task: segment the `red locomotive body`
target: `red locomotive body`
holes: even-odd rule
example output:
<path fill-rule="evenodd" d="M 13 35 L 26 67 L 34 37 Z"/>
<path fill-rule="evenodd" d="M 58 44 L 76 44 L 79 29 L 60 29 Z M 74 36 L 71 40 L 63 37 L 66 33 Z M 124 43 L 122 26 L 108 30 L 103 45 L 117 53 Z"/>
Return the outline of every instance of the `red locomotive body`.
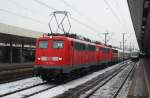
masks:
<path fill-rule="evenodd" d="M 71 52 L 69 48 L 70 44 L 70 40 L 67 39 L 67 38 L 59 36 L 53 36 L 55 37 L 49 36 L 51 37 L 44 37 L 37 39 L 36 48 L 36 55 L 35 66 L 52 67 L 50 66 L 55 67 L 63 67 L 61 66 L 65 67 L 70 65 L 70 54 Z"/>
<path fill-rule="evenodd" d="M 36 42 L 36 54 L 34 70 L 35 68 L 35 74 L 39 76 L 39 75 L 44 79 L 46 79 L 58 76 L 58 75 L 67 73 L 67 74 L 79 69 L 86 68 L 88 68 L 92 66 L 104 66 L 101 64 L 104 64 L 112 62 L 113 58 L 113 55 L 111 47 L 110 47 L 103 45 L 93 43 L 82 40 L 72 38 L 64 36 L 45 36 L 38 38 Z"/>
<path fill-rule="evenodd" d="M 99 45 L 98 43 L 97 48 L 97 58 L 98 64 L 107 64 L 112 62 L 112 57 L 113 59 L 112 54 L 112 49 L 109 47 L 103 45 Z"/>

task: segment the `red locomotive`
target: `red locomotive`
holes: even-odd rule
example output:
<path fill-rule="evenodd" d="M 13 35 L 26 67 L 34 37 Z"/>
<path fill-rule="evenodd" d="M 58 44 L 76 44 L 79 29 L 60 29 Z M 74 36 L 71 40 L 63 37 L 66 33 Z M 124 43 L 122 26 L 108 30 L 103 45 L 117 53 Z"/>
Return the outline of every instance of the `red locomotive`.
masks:
<path fill-rule="evenodd" d="M 90 68 L 96 66 L 101 67 L 105 65 L 103 64 L 106 64 L 119 61 L 118 60 L 118 55 L 117 50 L 112 49 L 112 48 L 105 45 L 100 44 L 88 41 L 78 39 L 69 37 L 64 35 L 52 35 L 48 36 L 46 35 L 41 36 L 43 37 L 37 38 L 36 45 L 36 53 L 35 64 L 34 68 L 35 74 L 42 77 L 42 79 L 46 80 L 57 77 L 63 74 L 70 74 L 74 72 L 78 72 L 83 69 Z"/>
<path fill-rule="evenodd" d="M 70 33 L 71 24 L 69 20 L 69 16 L 68 12 L 64 11 L 55 11 L 51 14 L 51 18 L 49 22 L 49 27 L 51 32 L 51 36 L 50 34 L 41 36 L 43 37 L 37 38 L 36 45 L 36 54 L 35 59 L 34 74 L 41 77 L 43 80 L 58 79 L 62 79 L 62 76 L 74 76 L 75 74 L 79 74 L 84 72 L 88 72 L 88 70 L 95 69 L 93 70 L 109 65 L 109 63 L 113 63 L 117 62 L 122 59 L 122 53 L 116 50 L 111 47 L 101 44 L 98 42 L 93 42 L 86 38 L 78 38 L 80 37 L 74 34 L 68 34 L 69 31 Z M 60 16 L 58 17 L 63 16 L 61 21 L 55 16 Z M 53 26 L 53 21 L 56 21 L 57 26 Z M 68 23 L 69 28 L 65 28 L 64 23 L 66 26 L 66 23 Z M 129 55 L 125 55 L 127 59 Z M 63 22 L 67 20 L 68 22 Z M 64 33 L 65 34 L 60 34 L 60 33 Z M 56 27 L 55 29 L 53 28 Z"/>

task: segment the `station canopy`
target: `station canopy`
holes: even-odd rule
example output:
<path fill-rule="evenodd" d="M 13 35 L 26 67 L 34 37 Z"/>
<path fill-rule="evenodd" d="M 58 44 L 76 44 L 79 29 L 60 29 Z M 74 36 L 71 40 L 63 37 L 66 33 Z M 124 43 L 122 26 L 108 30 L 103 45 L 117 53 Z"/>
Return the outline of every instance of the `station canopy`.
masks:
<path fill-rule="evenodd" d="M 145 51 L 143 52 L 150 54 L 150 9 L 149 11 L 150 7 L 150 0 L 128 0 L 128 3 L 131 16 L 133 25 L 135 32 L 138 43 L 141 51 Z"/>
<path fill-rule="evenodd" d="M 9 25 L 7 24 L 0 23 L 0 43 L 8 43 L 12 42 L 14 44 L 20 44 L 22 43 L 26 45 L 35 45 L 36 38 L 41 36 L 43 33 L 41 32 L 34 31 L 18 27 Z"/>

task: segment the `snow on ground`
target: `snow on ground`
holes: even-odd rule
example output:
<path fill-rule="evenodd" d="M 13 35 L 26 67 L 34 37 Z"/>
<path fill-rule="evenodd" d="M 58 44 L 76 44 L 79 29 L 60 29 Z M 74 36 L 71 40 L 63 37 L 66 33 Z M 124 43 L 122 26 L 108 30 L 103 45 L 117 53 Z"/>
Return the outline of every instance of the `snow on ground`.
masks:
<path fill-rule="evenodd" d="M 120 65 L 121 64 L 117 64 L 113 66 L 107 68 L 93 73 L 84 77 L 74 80 L 64 84 L 51 89 L 46 91 L 30 97 L 31 98 L 47 98 L 54 97 L 65 92 L 66 91 L 72 88 L 78 87 L 77 86 L 82 84 L 90 80 L 95 77 L 96 77 L 101 74 L 106 72 Z"/>
<path fill-rule="evenodd" d="M 21 89 L 32 86 L 38 84 L 43 83 L 43 82 L 40 78 L 36 77 L 31 77 L 33 78 L 29 78 L 21 80 L 11 82 L 3 84 L 0 84 L 0 95 L 15 91 Z"/>
<path fill-rule="evenodd" d="M 48 88 L 52 87 L 55 85 L 43 84 L 45 85 L 40 85 L 26 90 L 20 92 L 14 93 L 14 94 L 3 97 L 1 98 L 22 98 L 23 97 L 24 98 L 29 95 L 40 91 L 43 90 L 47 89 Z"/>
<path fill-rule="evenodd" d="M 116 92 L 120 86 L 121 85 L 128 74 L 132 67 L 133 66 L 128 66 L 118 74 L 103 86 L 96 91 L 90 98 L 98 98 L 96 97 L 104 98 L 108 98 L 106 97 L 110 98 L 113 98 L 113 96 Z"/>
<path fill-rule="evenodd" d="M 128 92 L 132 84 L 132 80 L 134 72 L 131 74 L 130 74 L 129 78 L 128 78 L 123 87 L 119 93 L 117 97 L 118 98 L 126 98 L 128 94 Z M 137 66 L 138 64 L 140 62 L 137 62 Z"/>
<path fill-rule="evenodd" d="M 128 79 L 123 87 L 117 97 L 118 98 L 126 98 L 128 94 L 129 89 L 132 82 L 130 79 Z"/>

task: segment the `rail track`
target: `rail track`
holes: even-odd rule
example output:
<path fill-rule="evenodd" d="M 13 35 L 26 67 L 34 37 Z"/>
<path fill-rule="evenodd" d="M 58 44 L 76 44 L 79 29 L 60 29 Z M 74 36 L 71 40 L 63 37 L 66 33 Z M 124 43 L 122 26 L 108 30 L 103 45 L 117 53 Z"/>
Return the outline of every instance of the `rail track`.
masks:
<path fill-rule="evenodd" d="M 31 86 L 19 89 L 5 93 L 0 94 L 0 97 L 8 96 L 9 95 L 22 91 L 32 88 L 38 86 L 46 84 L 46 82 L 42 82 L 44 83 L 39 83 Z"/>
<path fill-rule="evenodd" d="M 58 96 L 55 97 L 57 98 L 80 98 L 78 97 L 84 98 L 88 98 L 96 92 L 99 88 L 103 86 L 117 75 L 127 67 L 129 66 L 127 65 L 133 65 L 133 64 L 131 61 L 130 63 L 128 62 L 125 63 L 121 65 L 123 66 L 120 66 L 110 71 L 106 72 L 103 74 L 102 74 L 95 78 L 89 81 L 84 84 L 72 89 L 71 89 L 63 94 Z"/>
<path fill-rule="evenodd" d="M 41 92 L 43 92 L 52 88 L 56 87 L 57 85 L 61 85 L 59 84 L 49 84 L 48 82 L 44 81 L 43 81 L 39 78 L 33 77 L 35 78 L 32 78 L 21 80 L 15 82 L 9 83 L 4 84 L 6 85 L 1 84 L 1 86 L 4 86 L 0 88 L 0 98 L 24 98 L 32 96 Z M 21 86 L 24 85 L 26 86 Z M 17 82 L 19 83 L 16 83 Z"/>
<path fill-rule="evenodd" d="M 81 95 L 81 98 L 88 98 L 97 90 L 108 82 L 119 73 L 129 65 L 133 65 L 133 62 L 127 61 L 124 63 L 120 63 L 120 65 L 115 67 L 111 70 L 109 70 L 105 72 L 94 78 L 93 79 L 86 82 L 85 83 L 78 86 L 66 92 L 61 95 L 56 96 L 56 98 L 79 98 Z M 59 83 L 59 85 L 55 84 L 50 84 L 46 82 L 41 82 L 43 83 L 38 83 L 38 84 L 27 87 L 20 89 L 16 90 L 6 93 L 0 95 L 0 98 L 24 98 L 33 96 L 43 92 L 51 89 L 56 87 L 60 85 Z M 117 96 L 117 93 L 116 94 Z"/>
<path fill-rule="evenodd" d="M 126 82 L 130 75 L 132 75 L 133 71 L 134 73 L 135 67 L 136 65 L 131 66 L 133 67 L 129 66 L 127 67 L 129 68 L 125 68 L 122 72 L 123 73 L 118 73 L 118 74 L 109 79 L 109 81 L 106 81 L 102 84 L 101 84 L 92 90 L 85 94 L 83 94 L 79 97 L 84 98 L 98 98 L 96 97 L 104 98 L 102 97 L 106 98 L 104 97 L 108 98 L 106 97 L 111 98 L 117 98 L 118 95 Z M 118 77 L 115 76 L 119 75 L 118 76 Z M 114 85 L 113 83 L 114 81 Z M 118 78 L 119 77 L 121 78 Z"/>
<path fill-rule="evenodd" d="M 123 87 L 127 81 L 133 74 L 135 71 L 135 69 L 137 65 L 134 65 L 130 71 L 129 71 L 124 79 L 120 85 L 117 89 L 117 90 L 113 95 L 112 97 L 115 98 L 117 98 L 118 94 L 120 93 L 123 88 Z"/>
<path fill-rule="evenodd" d="M 34 95 L 45 91 L 53 88 L 59 85 L 54 84 L 50 84 L 46 82 L 40 84 L 34 85 L 33 86 L 18 90 L 11 92 L 6 94 L 0 95 L 1 98 L 26 98 Z"/>

